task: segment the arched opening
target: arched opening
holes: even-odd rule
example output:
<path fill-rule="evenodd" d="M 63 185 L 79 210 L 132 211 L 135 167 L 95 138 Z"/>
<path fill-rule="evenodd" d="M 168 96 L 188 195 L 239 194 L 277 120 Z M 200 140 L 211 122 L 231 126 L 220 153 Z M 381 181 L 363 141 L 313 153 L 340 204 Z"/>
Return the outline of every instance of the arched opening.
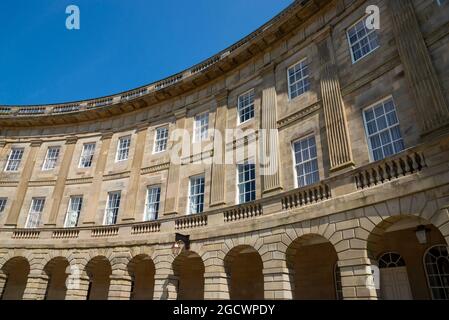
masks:
<path fill-rule="evenodd" d="M 173 263 L 174 274 L 178 279 L 178 285 L 177 300 L 204 300 L 204 275 L 205 269 L 204 264 L 200 256 L 194 252 L 188 251 L 182 253 L 178 256 L 176 258 Z"/>
<path fill-rule="evenodd" d="M 333 245 L 328 240 L 321 236 L 317 235 L 307 235 L 297 239 L 291 244 L 287 250 L 287 264 L 290 270 L 293 284 L 293 296 L 295 300 L 332 300 L 340 298 L 341 292 L 341 286 L 340 273 L 337 264 L 338 257 Z"/>
<path fill-rule="evenodd" d="M 15 257 L 6 262 L 2 269 L 7 276 L 6 281 L 3 292 L 1 296 L 2 300 L 19 300 L 23 299 L 23 297 L 27 283 L 30 270 L 30 266 L 28 261 L 22 257 Z"/>
<path fill-rule="evenodd" d="M 442 245 L 438 245 L 428 249 L 424 257 L 424 261 L 428 283 L 432 298 L 432 299 L 437 300 L 449 300 L 449 250 L 448 246 Z"/>
<path fill-rule="evenodd" d="M 49 278 L 45 295 L 45 300 L 65 300 L 67 291 L 66 283 L 68 274 L 69 263 L 64 257 L 53 258 L 50 262 L 48 262 L 44 269 Z"/>
<path fill-rule="evenodd" d="M 89 278 L 89 285 L 87 297 L 88 300 L 106 300 L 108 299 L 110 283 L 110 277 L 112 273 L 112 269 L 109 260 L 104 257 L 100 256 L 94 258 L 90 260 L 86 267 L 86 271 Z"/>
<path fill-rule="evenodd" d="M 386 300 L 409 300 L 413 299 L 422 300 L 432 299 L 432 290 L 426 275 L 426 265 L 423 261 L 430 248 L 440 245 L 446 246 L 445 239 L 439 230 L 428 221 L 419 217 L 404 215 L 399 215 L 385 220 L 373 229 L 368 238 L 368 253 L 370 257 L 378 262 L 380 279 L 375 279 L 376 284 L 378 284 L 378 298 Z"/>
<path fill-rule="evenodd" d="M 132 279 L 132 287 L 130 299 L 133 300 L 152 300 L 154 295 L 155 270 L 155 266 L 151 258 L 146 255 L 139 255 L 131 260 L 128 266 L 128 270 L 130 275 Z"/>
<path fill-rule="evenodd" d="M 260 300 L 264 299 L 264 289 L 263 266 L 262 260 L 258 252 L 252 246 L 239 246 L 232 249 L 225 257 L 225 267 L 229 280 L 229 291 L 231 300 Z"/>
<path fill-rule="evenodd" d="M 393 252 L 388 252 L 381 255 L 378 261 L 380 280 L 380 296 L 386 300 L 396 300 L 400 299 L 405 300 L 409 300 L 413 299 L 410 286 L 406 264 L 403 258 L 400 254 Z"/>

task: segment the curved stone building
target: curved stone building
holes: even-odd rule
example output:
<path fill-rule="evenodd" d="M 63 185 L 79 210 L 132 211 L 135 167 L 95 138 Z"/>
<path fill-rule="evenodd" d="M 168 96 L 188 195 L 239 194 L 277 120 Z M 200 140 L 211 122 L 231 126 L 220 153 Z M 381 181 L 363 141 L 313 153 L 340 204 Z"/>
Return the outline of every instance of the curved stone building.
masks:
<path fill-rule="evenodd" d="M 442 0 L 311 0 L 297 1 L 251 35 L 200 64 L 161 81 L 128 92 L 92 100 L 54 105 L 0 107 L 0 292 L 2 299 L 391 299 L 449 299 L 449 77 L 449 4 Z"/>

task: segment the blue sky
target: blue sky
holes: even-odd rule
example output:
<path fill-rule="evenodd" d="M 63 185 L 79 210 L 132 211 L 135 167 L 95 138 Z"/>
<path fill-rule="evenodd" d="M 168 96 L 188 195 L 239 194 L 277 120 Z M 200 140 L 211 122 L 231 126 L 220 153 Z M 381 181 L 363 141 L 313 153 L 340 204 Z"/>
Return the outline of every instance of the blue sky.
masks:
<path fill-rule="evenodd" d="M 256 29 L 290 4 L 292 0 L 170 0 L 159 1 L 147 0 L 1 0 L 0 8 L 0 105 L 14 105 L 56 103 L 86 99 L 117 93 L 156 81 L 200 62 L 232 44 Z M 81 30 L 67 30 L 65 26 L 66 15 L 65 10 L 69 4 L 77 5 L 81 12 Z"/>

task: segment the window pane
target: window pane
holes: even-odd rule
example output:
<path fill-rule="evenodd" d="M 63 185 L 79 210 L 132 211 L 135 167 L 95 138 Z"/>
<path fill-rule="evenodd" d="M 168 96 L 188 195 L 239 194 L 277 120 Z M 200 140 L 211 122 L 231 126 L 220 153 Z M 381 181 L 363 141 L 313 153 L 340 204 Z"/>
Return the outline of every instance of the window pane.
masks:
<path fill-rule="evenodd" d="M 365 118 L 366 132 L 369 141 L 369 145 L 372 155 L 374 161 L 382 160 L 387 157 L 403 151 L 405 148 L 401 133 L 398 119 L 393 99 L 389 99 L 364 111 Z M 376 121 L 370 121 L 367 119 L 372 119 L 373 117 Z"/>
<path fill-rule="evenodd" d="M 199 177 L 194 177 L 190 178 L 190 182 L 189 201 L 190 204 L 189 213 L 192 214 L 200 213 L 204 211 L 204 190 L 205 180 L 204 176 L 197 176 Z"/>
<path fill-rule="evenodd" d="M 313 184 L 318 182 L 319 180 L 318 164 L 315 138 L 314 136 L 306 138 L 296 142 L 292 145 L 295 152 L 295 165 L 298 183 L 298 187 L 303 187 L 307 185 Z"/>
<path fill-rule="evenodd" d="M 376 29 L 368 30 L 365 23 L 365 19 L 363 19 L 347 30 L 348 40 L 350 45 L 353 62 L 355 62 L 359 60 L 373 51 L 379 47 L 378 35 Z"/>
<path fill-rule="evenodd" d="M 254 201 L 256 198 L 255 170 L 255 165 L 247 162 L 248 163 L 240 164 L 238 166 L 238 173 L 239 181 L 238 181 L 239 199 L 240 203 L 244 203 Z"/>
<path fill-rule="evenodd" d="M 239 122 L 242 123 L 254 118 L 254 89 L 238 97 L 238 106 Z"/>

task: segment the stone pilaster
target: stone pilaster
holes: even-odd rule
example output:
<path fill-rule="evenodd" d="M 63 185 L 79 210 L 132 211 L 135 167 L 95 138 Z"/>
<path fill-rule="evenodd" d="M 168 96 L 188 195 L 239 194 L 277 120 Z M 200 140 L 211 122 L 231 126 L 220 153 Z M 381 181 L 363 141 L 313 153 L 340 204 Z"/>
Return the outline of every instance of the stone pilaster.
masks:
<path fill-rule="evenodd" d="M 66 294 L 66 300 L 87 300 L 88 298 L 89 282 L 89 277 L 85 274 L 83 275 L 79 275 L 81 276 L 75 278 L 72 284 L 73 285 L 68 286 Z"/>
<path fill-rule="evenodd" d="M 263 273 L 264 279 L 264 298 L 270 300 L 289 300 L 293 299 L 292 281 L 289 268 L 287 267 L 285 259 L 277 260 L 273 259 L 264 263 Z"/>
<path fill-rule="evenodd" d="M 36 270 L 35 272 L 31 271 L 28 278 L 25 290 L 23 296 L 23 300 L 44 300 L 45 298 L 46 290 L 48 285 L 49 279 L 48 275 L 44 274 L 43 270 Z"/>
<path fill-rule="evenodd" d="M 127 192 L 127 197 L 124 215 L 121 222 L 134 222 L 136 219 L 137 211 L 136 213 L 137 196 L 139 189 L 140 172 L 142 165 L 145 147 L 145 143 L 147 134 L 147 125 L 141 127 L 136 130 L 137 134 L 136 145 L 132 162 L 130 175 L 129 186 Z"/>
<path fill-rule="evenodd" d="M 30 145 L 30 150 L 27 157 L 26 161 L 22 168 L 22 171 L 18 186 L 17 186 L 15 198 L 12 203 L 10 211 L 6 221 L 5 226 L 13 227 L 17 227 L 17 224 L 19 216 L 28 187 L 29 182 L 34 168 L 37 155 L 39 149 L 43 141 L 38 140 L 36 141 L 32 141 Z"/>
<path fill-rule="evenodd" d="M 95 168 L 95 172 L 93 177 L 93 181 L 90 188 L 90 197 L 85 216 L 83 224 L 91 225 L 95 224 L 95 222 L 98 204 L 98 200 L 100 195 L 101 187 L 103 180 L 103 176 L 106 165 L 109 150 L 113 133 L 105 133 L 102 137 L 100 152 Z"/>
<path fill-rule="evenodd" d="M 260 157 L 259 161 L 260 165 L 260 173 L 262 176 L 262 190 L 264 194 L 278 191 L 282 189 L 281 180 L 281 173 L 279 153 L 279 146 L 277 106 L 277 96 L 275 82 L 275 65 L 272 63 L 264 67 L 261 73 L 263 80 L 261 115 L 261 121 L 259 137 L 260 141 Z"/>
<path fill-rule="evenodd" d="M 7 280 L 7 276 L 1 269 L 0 271 L 0 300 L 2 300 L 3 293 L 6 285 Z"/>
<path fill-rule="evenodd" d="M 421 126 L 422 134 L 427 134 L 449 123 L 449 110 L 438 78 L 435 70 L 427 47 L 419 26 L 412 1 L 406 0 L 387 1 L 391 13 L 393 29 L 401 61 L 418 109 L 417 115 Z"/>
<path fill-rule="evenodd" d="M 340 269 L 342 288 L 342 292 L 344 300 L 377 300 L 378 298 L 373 277 L 372 269 L 371 267 L 372 263 L 370 259 L 366 257 L 366 252 L 362 250 L 351 250 L 354 252 L 349 252 L 346 254 L 352 258 L 345 260 L 339 260 L 338 265 Z"/>
<path fill-rule="evenodd" d="M 168 176 L 167 189 L 166 193 L 165 204 L 165 211 L 164 215 L 174 215 L 178 214 L 179 209 L 178 207 L 179 199 L 180 169 L 181 165 L 179 160 L 175 163 L 171 158 Z M 186 113 L 186 108 L 175 111 L 175 115 L 176 121 L 175 130 L 180 132 L 185 129 Z M 173 143 L 179 143 L 183 144 L 183 141 L 178 142 L 173 140 Z M 179 153 L 179 158 L 183 157 L 182 156 L 182 150 L 180 155 Z"/>
<path fill-rule="evenodd" d="M 338 70 L 335 61 L 333 46 L 329 29 L 315 39 L 318 50 L 320 65 L 320 81 L 321 95 L 325 121 L 329 153 L 331 171 L 336 171 L 354 165 L 350 143 L 348 125 L 338 75 Z"/>
<path fill-rule="evenodd" d="M 56 182 L 52 196 L 52 205 L 49 218 L 46 224 L 48 226 L 56 226 L 59 211 L 61 202 L 63 197 L 66 182 L 73 156 L 77 140 L 77 137 L 69 137 L 66 141 L 66 146 L 64 154 L 58 174 Z"/>
<path fill-rule="evenodd" d="M 172 274 L 164 275 L 160 274 L 156 271 L 155 279 L 154 296 L 154 300 L 177 300 L 178 282 L 179 282 L 178 277 Z"/>
<path fill-rule="evenodd" d="M 108 300 L 130 300 L 131 293 L 132 287 L 132 277 L 123 271 L 119 273 L 113 273 L 110 277 L 110 282 L 109 293 Z"/>
<path fill-rule="evenodd" d="M 220 259 L 221 260 L 216 259 L 222 264 L 218 265 L 206 266 L 204 276 L 205 280 L 204 285 L 204 296 L 205 300 L 230 300 L 229 287 L 229 277 L 225 271 L 224 266 L 224 262 Z"/>
<path fill-rule="evenodd" d="M 226 90 L 216 95 L 215 99 L 217 104 L 215 121 L 214 146 L 214 154 L 212 166 L 211 196 L 210 197 L 210 206 L 213 207 L 225 205 L 225 180 L 226 175 L 225 152 L 226 152 L 225 145 L 225 134 L 227 127 L 228 97 L 228 91 Z"/>

